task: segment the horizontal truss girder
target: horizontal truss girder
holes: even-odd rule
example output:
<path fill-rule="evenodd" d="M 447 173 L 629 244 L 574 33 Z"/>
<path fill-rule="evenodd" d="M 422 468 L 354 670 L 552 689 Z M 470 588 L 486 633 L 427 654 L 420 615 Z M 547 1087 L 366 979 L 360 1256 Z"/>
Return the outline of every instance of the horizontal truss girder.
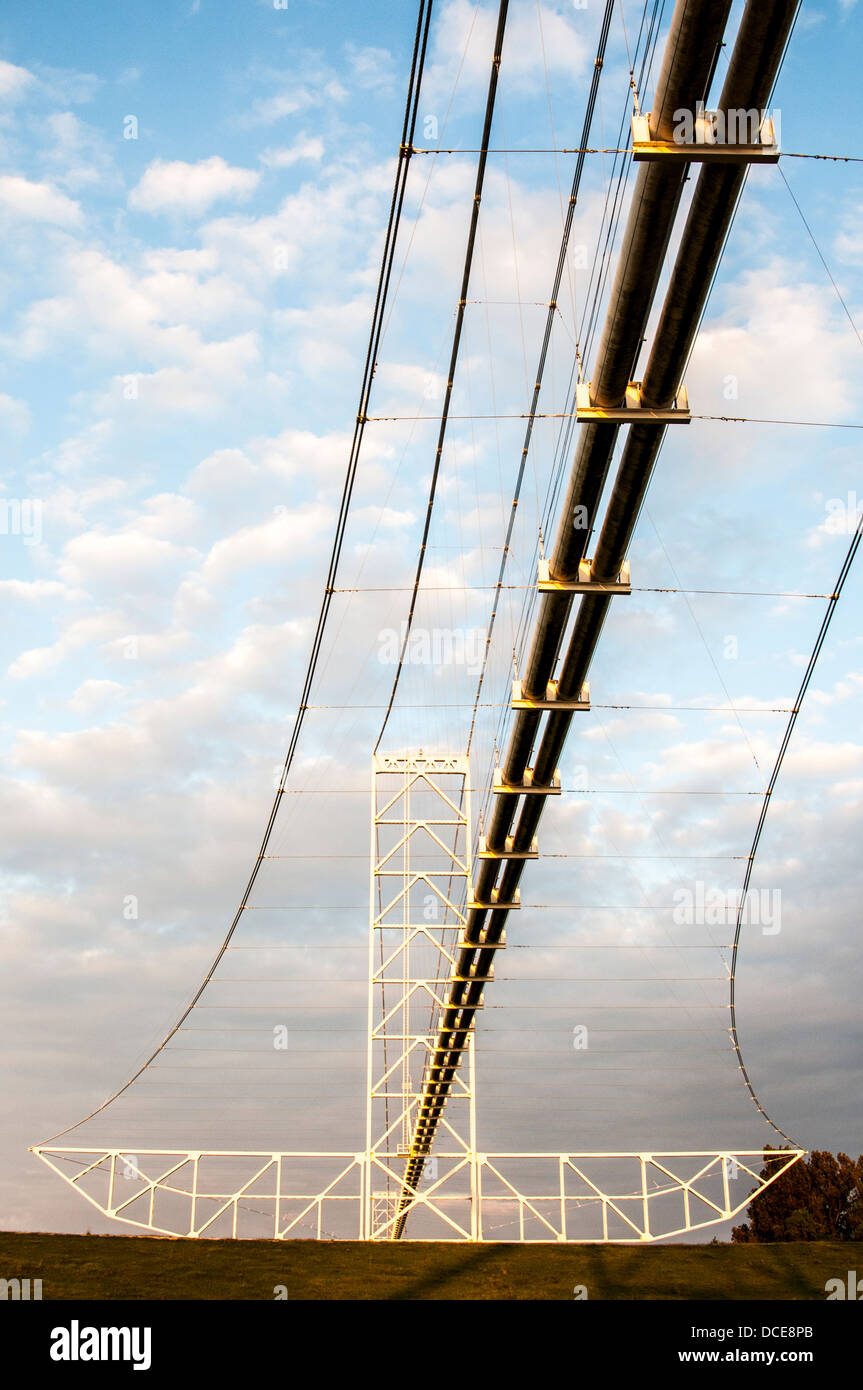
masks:
<path fill-rule="evenodd" d="M 522 1241 L 543 1243 L 647 1243 L 701 1230 L 731 1219 L 803 1156 L 804 1150 L 633 1151 L 624 1153 L 465 1152 L 455 1132 L 447 1125 L 453 1143 L 437 1149 L 437 1162 L 446 1169 L 416 1188 L 408 1184 L 408 1211 L 421 1211 L 440 1228 L 425 1239 L 510 1240 L 514 1223 Z M 210 1233 L 223 1217 L 235 1237 L 250 1214 L 270 1217 L 273 1238 L 285 1239 L 312 1223 L 320 1239 L 336 1212 L 347 1210 L 356 1233 L 344 1238 L 389 1239 L 399 1217 L 391 1195 L 380 1182 L 404 1184 L 403 1152 L 391 1154 L 311 1151 L 136 1149 L 45 1144 L 32 1151 L 105 1216 L 154 1233 L 198 1238 Z M 333 1175 L 321 1186 L 292 1180 L 291 1167 L 330 1163 Z M 155 1215 L 155 1200 L 169 1195 L 189 1219 L 161 1225 Z M 243 1181 L 217 1183 L 219 1163 L 226 1171 L 244 1162 L 249 1167 Z M 758 1173 L 771 1158 L 776 1169 L 765 1181 Z M 591 1219 L 595 1228 L 585 1235 L 575 1228 Z M 94 1178 L 102 1183 L 104 1195 L 88 1190 Z M 373 1229 L 366 1213 L 377 1205 L 378 1218 Z M 623 1168 L 619 1181 L 609 1182 L 613 1167 Z M 668 1211 L 661 1222 L 656 1213 L 664 1202 Z M 135 1191 L 128 1191 L 130 1167 Z M 529 1165 L 521 1177 L 517 1165 Z"/>

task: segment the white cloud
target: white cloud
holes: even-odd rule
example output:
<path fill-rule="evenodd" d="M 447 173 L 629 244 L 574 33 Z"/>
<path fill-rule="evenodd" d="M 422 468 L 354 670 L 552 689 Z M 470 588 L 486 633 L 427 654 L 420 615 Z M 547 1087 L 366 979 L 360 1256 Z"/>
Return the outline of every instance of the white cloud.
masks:
<path fill-rule="evenodd" d="M 330 508 L 315 504 L 292 508 L 280 507 L 273 517 L 260 524 L 246 527 L 215 543 L 205 561 L 201 573 L 205 581 L 223 582 L 238 570 L 261 564 L 276 563 L 286 564 L 296 555 L 305 554 L 319 546 L 332 524 L 332 514 Z"/>
<path fill-rule="evenodd" d="M 260 477 L 260 469 L 250 461 L 241 449 L 220 449 L 210 455 L 194 468 L 187 481 L 189 492 L 204 497 L 245 490 Z"/>
<path fill-rule="evenodd" d="M 79 346 L 87 338 L 91 347 L 105 346 L 114 353 L 119 342 L 146 351 L 157 339 L 157 308 L 149 297 L 144 294 L 131 272 L 94 249 L 73 251 L 57 268 L 68 287 L 65 294 L 34 301 L 23 316 L 19 348 L 26 356 L 35 356 L 57 344 L 61 335 L 75 335 Z M 179 336 L 175 331 L 173 339 L 175 346 Z"/>
<path fill-rule="evenodd" d="M 45 139 L 40 155 L 55 181 L 74 191 L 97 188 L 104 192 L 110 190 L 119 192 L 123 185 L 109 140 L 101 130 L 83 122 L 71 111 L 61 111 L 49 114 L 41 124 Z"/>
<path fill-rule="evenodd" d="M 76 600 L 83 596 L 82 591 L 72 589 L 58 581 L 44 580 L 27 581 L 16 579 L 0 580 L 0 596 L 30 602 L 46 599 L 58 599 L 62 601 Z"/>
<path fill-rule="evenodd" d="M 335 432 L 321 436 L 305 430 L 287 429 L 275 438 L 255 441 L 254 452 L 266 469 L 279 478 L 286 479 L 297 476 L 310 476 L 322 481 L 343 474 L 349 452 L 350 440 L 348 435 Z"/>
<path fill-rule="evenodd" d="M 86 587 L 93 585 L 108 585 L 112 591 L 125 588 L 147 592 L 149 587 L 162 582 L 166 571 L 172 571 L 189 560 L 189 555 L 172 543 L 139 529 L 129 529 L 120 532 L 106 533 L 94 530 L 74 538 L 65 547 L 59 571 L 65 582 Z"/>
<path fill-rule="evenodd" d="M 51 471 L 63 474 L 76 474 L 84 470 L 88 470 L 96 463 L 105 459 L 111 443 L 113 429 L 111 420 L 102 419 L 64 440 L 58 445 L 44 453 L 40 459 L 40 464 Z M 120 480 L 106 480 L 103 486 L 110 491 Z"/>
<path fill-rule="evenodd" d="M 836 253 L 843 262 L 854 265 L 863 264 L 863 201 L 852 205 L 842 217 L 841 226 L 834 243 Z"/>
<path fill-rule="evenodd" d="M 104 710 L 105 706 L 115 701 L 124 692 L 124 686 L 114 680 L 88 679 L 78 686 L 69 702 L 69 708 L 78 713 L 87 715 Z"/>
<path fill-rule="evenodd" d="M 117 614 L 99 614 L 92 617 L 78 619 L 71 624 L 53 646 L 32 649 L 22 652 L 9 668 L 8 675 L 14 679 L 25 679 L 43 674 L 57 667 L 71 654 L 92 644 L 119 637 L 125 630 L 122 620 Z"/>
<path fill-rule="evenodd" d="M 23 434 L 27 432 L 30 426 L 30 412 L 27 403 L 16 399 L 4 393 L 0 393 L 0 421 L 4 428 L 14 433 Z"/>
<path fill-rule="evenodd" d="M 417 522 L 417 516 L 409 511 L 401 511 L 386 507 L 381 508 L 380 505 L 357 509 L 356 520 L 367 522 L 380 529 L 389 530 L 398 530 L 412 526 Z"/>
<path fill-rule="evenodd" d="M 109 783 L 145 776 L 148 763 L 157 753 L 149 730 L 116 724 L 99 727 L 51 735 L 39 730 L 22 730 L 11 755 L 12 763 L 38 770 L 54 784 L 79 785 L 88 767 L 99 766 L 101 781 Z"/>
<path fill-rule="evenodd" d="M 319 284 L 329 299 L 337 276 L 343 295 L 350 299 L 358 279 L 366 292 L 368 277 L 379 267 L 379 241 L 381 224 L 392 189 L 392 168 L 388 163 L 366 164 L 359 170 L 340 170 L 338 178 L 322 178 L 285 197 L 274 213 L 256 218 L 238 214 L 213 219 L 202 228 L 202 242 L 216 254 L 225 273 L 266 286 L 268 296 L 274 284 L 302 275 L 303 300 L 310 298 L 310 290 Z"/>
<path fill-rule="evenodd" d="M 43 222 L 64 227 L 76 227 L 82 223 L 82 214 L 80 205 L 46 183 L 34 182 L 15 175 L 0 176 L 0 209 L 14 220 L 28 222 Z"/>
<path fill-rule="evenodd" d="M 819 419 L 831 420 L 851 408 L 857 383 L 849 356 L 849 326 L 830 289 L 805 281 L 790 263 L 778 257 L 756 270 L 746 272 L 727 290 L 728 311 L 702 329 L 695 346 L 690 369 L 689 399 L 717 400 L 723 383 L 730 375 L 736 382 L 740 400 L 758 399 L 758 415 L 792 419 L 801 417 L 800 394 L 794 376 L 802 353 L 808 361 L 807 397 L 819 401 Z M 750 411 L 732 401 L 730 408 L 725 401 L 723 413 L 746 415 Z"/>
<path fill-rule="evenodd" d="M 257 333 L 249 332 L 205 342 L 197 328 L 181 319 L 183 314 L 209 320 L 238 317 L 248 302 L 244 291 L 220 276 L 199 281 L 190 273 L 159 270 L 141 277 L 94 249 L 76 249 L 57 264 L 62 286 L 60 294 L 31 303 L 22 317 L 19 334 L 9 347 L 26 358 L 37 358 L 73 342 L 77 355 L 85 351 L 114 360 L 126 358 L 129 365 L 113 379 L 112 392 L 94 400 L 108 416 L 121 401 L 127 410 L 140 402 L 151 408 L 198 411 L 224 407 L 230 402 L 224 391 L 228 382 L 236 388 L 261 358 Z"/>
<path fill-rule="evenodd" d="M 307 628 L 304 622 L 292 619 L 276 625 L 255 624 L 243 629 L 231 646 L 211 659 L 188 669 L 188 687 L 184 697 L 189 707 L 186 713 L 192 716 L 195 708 L 211 709 L 237 694 L 253 690 L 260 692 L 275 683 L 278 689 L 278 674 L 287 656 L 293 656 L 302 649 L 307 638 Z"/>
<path fill-rule="evenodd" d="M 177 493 L 161 493 L 149 498 L 145 504 L 144 510 L 135 521 L 135 528 L 138 533 L 169 540 L 188 539 L 190 533 L 197 527 L 199 516 L 197 507 L 194 501 Z"/>
<path fill-rule="evenodd" d="M 157 273 L 164 272 L 171 273 L 180 272 L 188 274 L 201 274 L 218 269 L 218 259 L 212 251 L 193 248 L 182 249 L 173 247 L 162 247 L 145 253 L 144 262 L 147 268 Z"/>
<path fill-rule="evenodd" d="M 103 84 L 103 80 L 94 74 L 81 72 L 71 69 L 61 69 L 39 64 L 37 68 L 38 79 L 43 90 L 52 101 L 65 105 L 86 103 L 90 102 Z"/>
<path fill-rule="evenodd" d="M 301 161 L 319 162 L 323 157 L 325 148 L 323 140 L 318 137 L 309 137 L 303 131 L 290 146 L 274 149 L 267 149 L 259 157 L 262 164 L 271 169 L 280 169 L 290 167 Z"/>
<path fill-rule="evenodd" d="M 186 365 L 161 367 L 152 373 L 133 373 L 138 401 L 146 408 L 197 413 L 226 408 L 229 403 L 225 393 L 228 386 L 235 390 L 239 384 L 247 380 L 247 370 L 258 362 L 260 354 L 256 336 L 250 332 L 229 340 L 201 343 L 195 334 L 185 347 Z M 115 391 L 118 399 L 128 386 L 126 376 L 115 379 Z"/>
<path fill-rule="evenodd" d="M 32 74 L 26 69 L 0 59 L 0 99 L 15 100 L 26 90 L 33 85 L 35 80 Z"/>
<path fill-rule="evenodd" d="M 129 205 L 132 209 L 153 213 L 175 211 L 195 216 L 202 214 L 214 203 L 223 199 L 245 201 L 257 187 L 260 177 L 256 171 L 228 165 L 221 156 L 212 156 L 194 164 L 178 161 L 165 161 L 158 159 L 148 166 L 139 182 L 129 195 Z"/>
<path fill-rule="evenodd" d="M 358 48 L 353 45 L 347 45 L 352 77 L 359 87 L 367 89 L 388 89 L 393 86 L 395 77 L 393 55 L 389 50 L 372 46 Z"/>
<path fill-rule="evenodd" d="M 859 696 L 863 689 L 863 672 L 856 672 L 848 671 L 844 677 L 834 683 L 832 693 L 819 689 L 811 689 L 808 694 L 809 701 L 823 706 L 828 706 L 855 696 Z"/>
<path fill-rule="evenodd" d="M 575 79 L 583 70 L 589 55 L 589 42 L 566 14 L 545 4 L 541 6 L 542 33 L 538 21 L 537 5 L 531 4 L 511 10 L 502 54 L 501 79 L 517 91 L 535 85 L 545 63 L 548 74 L 561 73 Z M 463 62 L 459 86 L 476 93 L 476 99 L 484 101 L 489 77 L 497 18 L 497 5 L 478 5 L 472 0 L 448 0 L 440 11 L 434 30 L 433 61 L 424 87 L 429 100 L 445 98 L 451 90 L 454 76 Z"/>
<path fill-rule="evenodd" d="M 287 88 L 270 97 L 258 98 L 253 104 L 249 113 L 241 119 L 240 124 L 246 126 L 269 125 L 303 110 L 325 104 L 342 102 L 348 97 L 348 92 L 341 83 L 334 79 L 322 80 L 320 85 Z"/>
<path fill-rule="evenodd" d="M 208 258 L 205 253 L 199 253 L 199 264 L 186 270 L 167 268 L 158 253 L 145 259 L 152 268 L 152 273 L 142 276 L 138 283 L 140 291 L 151 300 L 155 317 L 162 321 L 177 323 L 194 323 L 208 326 L 234 317 L 240 314 L 256 314 L 257 307 L 243 288 L 223 275 L 206 275 L 205 262 Z"/>
<path fill-rule="evenodd" d="M 313 480 L 317 489 L 333 489 L 342 483 L 350 450 L 351 435 L 335 431 L 321 436 L 309 431 L 287 429 L 276 436 L 253 438 L 242 448 L 217 449 L 193 468 L 187 479 L 186 488 L 203 506 L 209 504 L 220 510 L 228 506 L 237 526 L 251 504 L 255 517 L 260 518 L 260 499 L 271 496 L 274 505 L 281 505 L 307 480 Z M 390 456 L 382 442 L 372 441 L 365 455 L 362 481 L 358 483 L 358 497 L 364 489 L 377 498 L 387 476 L 380 460 Z"/>

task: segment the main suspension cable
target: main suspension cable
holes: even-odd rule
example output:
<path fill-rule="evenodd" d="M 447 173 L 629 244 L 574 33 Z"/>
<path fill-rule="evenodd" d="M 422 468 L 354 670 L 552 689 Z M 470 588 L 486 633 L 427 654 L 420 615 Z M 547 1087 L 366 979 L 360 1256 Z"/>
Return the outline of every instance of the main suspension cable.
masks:
<path fill-rule="evenodd" d="M 744 911 L 755 859 L 765 824 L 770 803 L 798 716 L 844 585 L 863 536 L 863 514 L 861 514 L 838 577 L 834 591 L 831 595 L 790 716 L 763 801 L 760 814 L 748 858 L 737 915 L 730 970 L 730 1006 L 731 1038 L 744 1082 L 758 1110 L 777 1133 L 794 1146 L 795 1141 L 776 1124 L 759 1100 L 744 1063 L 737 1030 L 735 997 L 736 969 Z"/>

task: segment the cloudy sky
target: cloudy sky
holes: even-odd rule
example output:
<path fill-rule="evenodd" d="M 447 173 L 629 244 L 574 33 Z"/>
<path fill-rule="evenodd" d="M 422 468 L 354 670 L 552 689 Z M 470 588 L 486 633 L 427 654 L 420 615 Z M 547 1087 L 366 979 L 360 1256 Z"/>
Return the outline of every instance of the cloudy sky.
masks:
<path fill-rule="evenodd" d="M 0 221 L 3 227 L 0 572 L 3 606 L 3 986 L 7 1028 L 0 1222 L 6 1229 L 111 1230 L 26 1150 L 89 1114 L 149 1056 L 195 993 L 236 910 L 265 825 L 305 674 L 344 479 L 395 166 L 415 17 L 409 4 L 187 0 L 126 8 L 8 5 L 0 22 Z M 736 901 L 764 787 L 863 498 L 859 427 L 863 421 L 863 165 L 791 158 L 751 173 L 686 379 L 694 413 L 807 425 L 699 421 L 669 433 L 630 554 L 635 593 L 616 603 L 591 672 L 593 710 L 574 727 L 561 769 L 566 795 L 546 809 L 539 862 L 528 866 L 503 978 L 489 990 L 480 1038 L 480 1142 L 488 1149 L 758 1148 L 778 1138 L 753 1110 L 728 1044 L 726 925 L 676 922 L 671 908 L 700 885 Z M 286 858 L 265 867 L 236 943 L 289 946 L 257 961 L 271 983 L 232 995 L 234 1013 L 196 1011 L 210 1055 L 207 1078 L 150 1079 L 76 1135 L 81 1142 L 360 1148 L 370 758 L 392 682 L 391 645 L 408 610 L 457 302 L 497 6 L 486 0 L 436 3 L 418 134 L 373 398 L 368 425 L 323 656 L 273 848 Z M 524 431 L 529 404 L 574 158 L 539 152 L 578 144 L 602 7 L 511 0 L 493 145 L 486 185 L 456 388 L 417 620 L 417 630 L 457 637 L 458 661 L 408 665 L 384 746 L 464 750 Z M 859 1046 L 863 656 L 860 570 L 850 576 L 775 795 L 752 884 L 782 910 L 777 929 L 745 928 L 737 978 L 741 1045 L 762 1104 L 801 1145 L 861 1152 Z M 853 0 L 805 4 L 774 97 L 785 151 L 853 155 L 862 13 Z M 572 426 L 549 418 L 537 423 L 472 751 L 475 818 L 505 729 L 513 648 L 523 655 L 540 522 L 554 534 L 556 485 L 573 457 Z M 605 302 L 595 259 L 624 160 L 606 152 L 588 156 L 540 410 L 567 412 L 576 343 L 589 367 Z M 626 141 L 630 58 L 642 74 L 642 5 L 628 3 L 612 28 L 591 144 L 607 152 Z M 278 1093 L 235 1060 L 242 1049 L 272 1062 L 267 1029 L 291 1028 L 290 1087 Z M 644 64 L 640 103 L 648 111 L 659 59 Z M 331 1070 L 309 1090 L 307 1050 Z M 594 1030 L 584 1054 L 571 1045 L 578 1026 Z M 524 1045 L 536 1050 L 528 1072 L 514 1065 Z"/>

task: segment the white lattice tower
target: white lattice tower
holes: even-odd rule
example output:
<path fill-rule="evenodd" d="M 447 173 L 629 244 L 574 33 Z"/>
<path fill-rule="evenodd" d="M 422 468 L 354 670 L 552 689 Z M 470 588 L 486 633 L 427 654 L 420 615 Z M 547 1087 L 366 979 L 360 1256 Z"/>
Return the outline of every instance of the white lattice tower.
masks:
<path fill-rule="evenodd" d="M 447 989 L 464 925 L 471 878 L 471 825 L 468 759 L 461 755 L 425 755 L 421 752 L 373 757 L 371 818 L 367 1147 L 369 1163 L 369 1230 L 373 1239 L 391 1236 L 426 1066 L 446 1002 Z M 427 1165 L 427 1181 L 435 1182 L 438 1162 L 452 1165 L 475 1153 L 475 1105 L 473 1033 L 467 1042 L 437 1152 Z M 471 1164 L 464 1167 L 466 1197 L 470 1195 Z"/>

